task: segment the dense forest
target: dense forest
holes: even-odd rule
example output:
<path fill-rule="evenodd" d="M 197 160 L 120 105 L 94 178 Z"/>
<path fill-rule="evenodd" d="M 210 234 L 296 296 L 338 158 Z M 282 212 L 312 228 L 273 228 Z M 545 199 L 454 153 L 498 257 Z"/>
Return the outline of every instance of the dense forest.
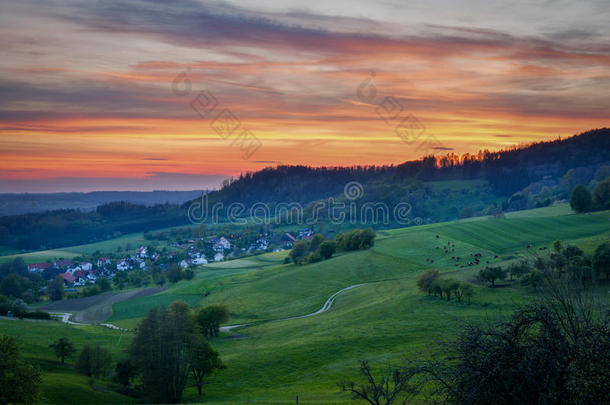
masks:
<path fill-rule="evenodd" d="M 366 203 L 383 203 L 392 208 L 403 202 L 411 207 L 410 215 L 431 222 L 480 215 L 495 215 L 505 211 L 545 206 L 556 200 L 567 200 L 573 187 L 581 184 L 592 190 L 596 183 L 610 176 L 610 129 L 605 128 L 590 131 L 565 139 L 537 143 L 494 152 L 482 151 L 476 154 L 432 156 L 394 166 L 314 167 L 298 166 L 280 166 L 242 175 L 224 182 L 221 188 L 208 194 L 208 205 L 221 203 L 225 209 L 232 203 L 239 203 L 249 209 L 256 203 L 266 203 L 271 212 L 280 203 L 300 203 L 308 213 L 316 202 L 330 198 L 345 200 L 343 195 L 345 184 L 356 181 L 362 185 L 363 193 L 357 201 L 358 207 Z M 133 232 L 146 231 L 189 223 L 187 214 L 191 201 L 181 205 L 167 204 L 147 206 L 124 202 L 115 202 L 102 205 L 91 211 L 68 209 L 21 215 L 0 217 L 0 246 L 16 249 L 36 249 L 60 247 L 102 240 Z M 390 221 L 381 226 L 405 226 Z M 220 211 L 219 220 L 226 219 L 226 211 Z M 322 213 L 319 220 L 323 221 L 327 218 Z"/>

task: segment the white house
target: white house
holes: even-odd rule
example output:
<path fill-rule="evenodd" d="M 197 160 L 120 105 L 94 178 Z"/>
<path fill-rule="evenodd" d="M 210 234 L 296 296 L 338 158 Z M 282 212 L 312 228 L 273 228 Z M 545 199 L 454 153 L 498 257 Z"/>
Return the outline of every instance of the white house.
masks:
<path fill-rule="evenodd" d="M 206 258 L 202 256 L 194 259 L 193 259 L 192 263 L 198 265 L 204 264 L 208 264 L 208 262 Z"/>
<path fill-rule="evenodd" d="M 148 256 L 147 253 L 147 247 L 145 246 L 140 246 L 137 252 L 137 256 L 141 258 L 145 258 Z"/>
<path fill-rule="evenodd" d="M 184 269 L 188 268 L 189 267 L 189 263 L 185 260 L 182 260 L 179 264 L 180 267 Z"/>
<path fill-rule="evenodd" d="M 121 261 L 117 263 L 116 268 L 117 270 L 122 271 L 127 270 L 129 269 L 129 265 L 125 260 L 121 260 Z"/>
<path fill-rule="evenodd" d="M 214 260 L 215 262 L 219 262 L 224 260 L 224 255 L 221 253 L 216 253 L 214 256 Z"/>
<path fill-rule="evenodd" d="M 141 261 L 140 263 L 139 261 L 139 268 L 141 269 L 145 269 L 146 267 L 146 263 L 145 261 Z"/>
<path fill-rule="evenodd" d="M 92 270 L 93 264 L 89 262 L 81 262 L 79 265 L 79 267 L 83 270 L 87 271 Z"/>
<path fill-rule="evenodd" d="M 223 237 L 218 238 L 220 239 L 213 240 L 212 247 L 213 250 L 217 252 L 222 252 L 222 251 L 231 249 L 232 245 L 229 240 Z"/>
<path fill-rule="evenodd" d="M 101 268 L 101 267 L 105 267 L 105 266 L 110 264 L 110 259 L 102 257 L 97 260 L 97 266 Z"/>

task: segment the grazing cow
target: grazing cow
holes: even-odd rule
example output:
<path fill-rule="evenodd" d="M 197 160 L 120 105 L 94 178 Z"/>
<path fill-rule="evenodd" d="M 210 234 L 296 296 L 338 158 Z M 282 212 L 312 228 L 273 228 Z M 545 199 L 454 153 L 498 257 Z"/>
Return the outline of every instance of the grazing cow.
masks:
<path fill-rule="evenodd" d="M 498 255 L 495 255 L 494 258 L 497 259 L 498 257 Z"/>

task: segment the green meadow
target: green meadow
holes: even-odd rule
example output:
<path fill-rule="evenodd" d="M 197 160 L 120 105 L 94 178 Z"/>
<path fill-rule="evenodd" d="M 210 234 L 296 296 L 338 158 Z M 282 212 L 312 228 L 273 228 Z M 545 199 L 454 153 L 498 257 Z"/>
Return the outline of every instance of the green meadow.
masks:
<path fill-rule="evenodd" d="M 115 303 L 110 323 L 133 328 L 150 309 L 180 299 L 194 307 L 219 303 L 228 305 L 232 315 L 229 324 L 250 323 L 247 327 L 236 329 L 232 335 L 225 334 L 213 341 L 227 367 L 209 378 L 202 402 L 215 404 L 244 403 L 295 403 L 297 395 L 301 404 L 353 404 L 348 395 L 339 392 L 337 383 L 345 379 L 357 378 L 359 360 L 368 359 L 378 368 L 411 357 L 426 357 L 441 349 L 438 342 L 451 338 L 467 322 L 487 322 L 509 314 L 515 307 L 536 297 L 536 292 L 515 282 L 503 281 L 501 287 L 492 289 L 478 284 L 471 304 L 446 301 L 419 293 L 415 287 L 415 279 L 428 268 L 437 268 L 445 275 L 473 282 L 477 271 L 488 261 L 494 265 L 502 265 L 521 257 L 530 257 L 540 254 L 539 247 L 550 246 L 556 239 L 581 246 L 589 253 L 600 243 L 610 238 L 610 221 L 608 212 L 587 215 L 573 214 L 563 205 L 510 214 L 504 219 L 480 218 L 379 232 L 374 248 L 364 251 L 338 254 L 326 261 L 300 266 L 282 263 L 287 252 L 273 253 L 199 267 L 194 280 L 178 282 L 159 294 Z M 41 365 L 45 371 L 44 393 L 52 401 L 62 402 L 62 391 L 73 390 L 100 395 L 119 395 L 90 389 L 85 380 L 68 368 L 59 370 L 47 345 L 58 336 L 66 335 L 79 344 L 89 341 L 101 341 L 117 358 L 129 343 L 131 335 L 93 326 L 75 327 L 52 322 L 0 321 L 2 332 L 18 336 L 29 359 Z M 338 295 L 330 311 L 306 318 L 281 320 L 318 311 L 331 295 L 349 285 L 364 284 Z M 481 265 L 461 268 L 450 256 L 461 256 L 465 262 L 474 253 L 482 253 Z M 195 389 L 189 388 L 185 393 L 185 402 L 199 402 Z M 607 285 L 601 284 L 598 293 L 603 299 L 608 300 Z M 445 252 L 445 246 L 454 246 L 454 251 Z"/>

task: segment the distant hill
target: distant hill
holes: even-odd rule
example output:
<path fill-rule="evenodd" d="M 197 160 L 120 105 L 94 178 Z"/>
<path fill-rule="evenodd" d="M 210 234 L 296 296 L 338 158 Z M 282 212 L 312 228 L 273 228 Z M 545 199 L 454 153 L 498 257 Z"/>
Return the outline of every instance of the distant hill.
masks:
<path fill-rule="evenodd" d="M 302 166 L 280 166 L 242 175 L 228 182 L 220 190 L 209 193 L 209 201 L 228 203 L 239 202 L 248 206 L 256 202 L 297 202 L 303 204 L 340 194 L 345 184 L 351 181 L 360 182 L 369 193 L 374 193 L 377 199 L 387 199 L 386 192 L 394 193 L 395 189 L 418 182 L 457 180 L 487 180 L 493 193 L 499 196 L 508 197 L 531 184 L 543 180 L 562 179 L 569 169 L 578 169 L 579 182 L 586 184 L 593 179 L 595 172 L 600 166 L 610 164 L 610 129 L 604 128 L 590 131 L 564 139 L 535 143 L 522 147 L 496 151 L 481 151 L 476 154 L 457 155 L 451 154 L 439 157 L 428 157 L 394 166 L 321 167 L 317 168 Z M 396 186 L 389 188 L 380 186 Z"/>
<path fill-rule="evenodd" d="M 191 191 L 156 191 L 146 192 L 124 191 L 100 191 L 83 193 L 79 192 L 67 193 L 0 193 L 0 216 L 15 215 L 48 211 L 60 209 L 78 209 L 92 211 L 98 206 L 111 202 L 124 201 L 136 204 L 151 205 L 168 203 L 173 204 L 180 204 L 202 195 L 201 189 Z"/>
<path fill-rule="evenodd" d="M 358 182 L 358 199 L 349 198 L 350 207 L 355 206 L 355 212 L 362 212 L 361 208 L 365 203 L 382 204 L 391 209 L 409 204 L 408 216 L 416 223 L 445 221 L 483 215 L 499 215 L 503 212 L 548 206 L 555 201 L 568 199 L 573 186 L 582 184 L 592 189 L 598 181 L 610 173 L 610 129 L 604 128 L 586 132 L 577 136 L 493 152 L 481 150 L 478 154 L 431 156 L 394 166 L 314 167 L 298 166 L 280 166 L 242 175 L 225 183 L 221 189 L 208 193 L 208 204 L 224 207 L 213 220 L 226 221 L 231 203 L 239 203 L 242 208 L 239 218 L 248 217 L 254 205 L 263 203 L 270 213 L 277 213 L 278 204 L 299 203 L 305 210 L 304 218 L 310 218 L 315 202 L 322 203 L 329 199 L 346 202 L 344 190 L 348 183 Z M 68 246 L 103 240 L 127 233 L 145 231 L 190 223 L 187 214 L 192 202 L 199 201 L 200 192 L 159 192 L 155 193 L 101 193 L 109 201 L 90 211 L 70 209 L 0 217 L 0 245 L 14 249 L 36 249 Z M 325 212 L 316 212 L 319 226 L 332 224 L 333 230 L 372 224 L 365 218 L 361 223 L 344 221 L 337 226 Z M 403 227 L 405 223 L 391 222 L 374 223 L 375 227 Z M 286 225 L 281 217 L 278 225 Z M 137 196 L 145 200 L 138 204 Z M 117 198 L 128 201 L 116 202 Z"/>

